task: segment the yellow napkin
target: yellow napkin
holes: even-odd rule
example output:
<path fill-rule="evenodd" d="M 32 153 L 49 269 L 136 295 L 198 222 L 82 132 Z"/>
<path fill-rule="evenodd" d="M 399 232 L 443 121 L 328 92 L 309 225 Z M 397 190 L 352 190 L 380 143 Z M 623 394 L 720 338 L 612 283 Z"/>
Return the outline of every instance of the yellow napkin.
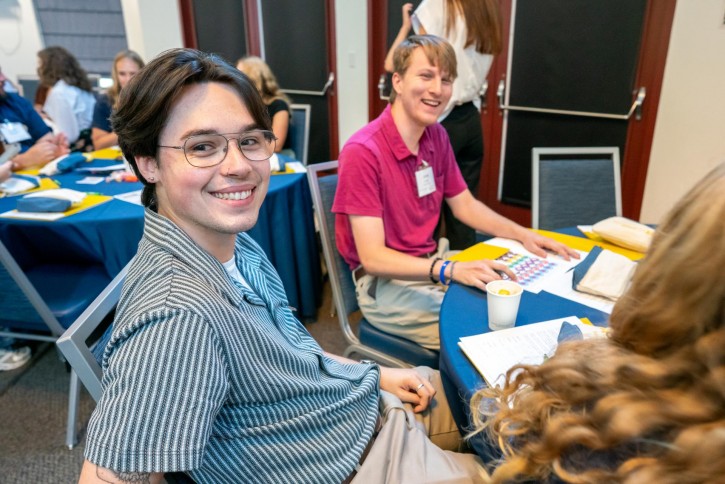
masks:
<path fill-rule="evenodd" d="M 484 259 L 495 260 L 509 251 L 509 249 L 491 245 L 482 242 L 472 246 L 449 258 L 452 261 L 460 261 L 462 262 L 480 260 Z"/>
<path fill-rule="evenodd" d="M 643 258 L 645 254 L 643 253 L 621 247 L 604 241 L 600 238 L 596 236 L 599 240 L 573 236 L 558 233 L 554 232 L 536 229 L 531 229 L 536 232 L 562 243 L 567 246 L 573 249 L 589 252 L 594 246 L 598 246 L 604 249 L 623 255 L 628 258 L 635 261 Z M 586 234 L 588 238 L 590 234 Z"/>

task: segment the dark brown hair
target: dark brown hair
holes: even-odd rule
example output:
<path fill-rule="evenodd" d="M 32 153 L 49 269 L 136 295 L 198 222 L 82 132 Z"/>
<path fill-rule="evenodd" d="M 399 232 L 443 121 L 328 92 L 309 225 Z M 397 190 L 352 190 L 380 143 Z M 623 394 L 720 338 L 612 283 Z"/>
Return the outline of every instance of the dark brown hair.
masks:
<path fill-rule="evenodd" d="M 393 72 L 403 77 L 410 65 L 413 52 L 418 48 L 422 49 L 431 65 L 437 66 L 441 72 L 446 73 L 453 81 L 457 76 L 457 63 L 455 53 L 450 43 L 443 38 L 429 34 L 424 35 L 417 35 L 411 36 L 404 40 L 395 50 L 393 56 Z M 389 102 L 392 104 L 397 96 L 394 88 L 390 94 Z"/>
<path fill-rule="evenodd" d="M 79 62 L 72 54 L 62 47 L 58 46 L 50 46 L 38 52 L 38 56 L 40 60 L 40 64 L 38 68 L 38 74 L 41 85 L 51 88 L 57 81 L 62 80 L 69 85 L 77 87 L 82 90 L 92 92 L 92 86 L 88 78 L 86 71 L 81 67 Z"/>
<path fill-rule="evenodd" d="M 156 210 L 155 185 L 147 182 L 138 169 L 135 156 L 143 156 L 157 158 L 159 136 L 175 103 L 184 91 L 184 87 L 194 84 L 213 82 L 229 85 L 239 93 L 255 123 L 265 130 L 271 130 L 271 123 L 265 106 L 255 86 L 245 75 L 218 56 L 191 49 L 178 48 L 165 51 L 138 72 L 121 92 L 117 110 L 111 117 L 113 131 L 117 133 L 120 147 L 126 160 L 130 163 L 139 179 L 143 183 L 142 204 Z"/>

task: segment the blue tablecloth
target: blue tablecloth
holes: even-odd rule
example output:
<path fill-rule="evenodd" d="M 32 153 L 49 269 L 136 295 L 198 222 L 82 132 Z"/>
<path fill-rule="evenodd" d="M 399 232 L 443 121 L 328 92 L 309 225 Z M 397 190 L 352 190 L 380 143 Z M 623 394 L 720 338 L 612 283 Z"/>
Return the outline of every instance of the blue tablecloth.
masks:
<path fill-rule="evenodd" d="M 56 262 L 60 260 L 104 265 L 110 277 L 118 273 L 135 254 L 143 231 L 143 207 L 113 198 L 108 202 L 54 222 L 44 222 L 16 219 L 0 218 L 0 238 L 24 270 L 42 262 Z M 290 305 L 297 308 L 299 319 L 314 320 L 321 300 L 321 269 L 314 228 L 312 205 L 306 174 L 272 175 L 268 194 L 261 208 L 258 223 L 249 233 L 262 247 L 279 273 L 287 293 Z M 141 183 L 104 182 L 94 185 L 77 184 L 86 174 L 73 172 L 52 177 L 64 188 L 110 195 L 115 195 L 141 189 Z M 17 199 L 13 197 L 0 198 L 0 213 L 14 209 Z M 102 166 L 118 162 L 109 160 L 95 160 L 90 166 Z"/>
<path fill-rule="evenodd" d="M 472 287 L 454 283 L 445 295 L 440 314 L 440 368 L 444 389 L 455 420 L 462 433 L 470 432 L 470 411 L 468 402 L 476 390 L 486 386 L 483 379 L 457 345 L 461 337 L 488 332 L 487 301 L 485 292 Z M 586 317 L 594 324 L 605 326 L 609 315 L 603 312 L 543 291 L 537 294 L 524 291 L 516 321 L 516 326 L 569 316 Z M 482 458 L 487 459 L 488 452 L 481 440 L 473 439 L 471 443 L 476 451 Z M 560 231 L 573 235 L 572 231 Z"/>

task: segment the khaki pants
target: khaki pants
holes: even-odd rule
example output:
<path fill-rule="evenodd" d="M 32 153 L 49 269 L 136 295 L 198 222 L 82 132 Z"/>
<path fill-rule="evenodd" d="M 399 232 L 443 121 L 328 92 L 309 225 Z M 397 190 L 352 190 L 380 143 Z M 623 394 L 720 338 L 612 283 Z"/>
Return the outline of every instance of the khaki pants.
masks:
<path fill-rule="evenodd" d="M 414 414 L 411 404 L 403 404 L 399 398 L 387 392 L 381 392 L 380 409 L 383 425 L 369 453 L 352 483 L 364 484 L 369 483 L 479 483 L 488 481 L 488 476 L 477 455 L 452 452 L 460 448 L 461 438 L 451 414 L 442 386 L 439 372 L 426 367 L 420 367 L 415 369 L 423 376 L 431 381 L 437 392 L 431 407 L 421 414 Z"/>
<path fill-rule="evenodd" d="M 407 281 L 366 275 L 355 281 L 358 304 L 363 315 L 371 325 L 382 331 L 413 341 L 424 347 L 438 351 L 440 349 L 439 318 L 440 309 L 447 287 L 440 284 L 434 284 L 429 281 Z M 444 259 L 453 255 L 458 251 L 448 251 L 448 239 L 440 238 L 436 256 Z"/>

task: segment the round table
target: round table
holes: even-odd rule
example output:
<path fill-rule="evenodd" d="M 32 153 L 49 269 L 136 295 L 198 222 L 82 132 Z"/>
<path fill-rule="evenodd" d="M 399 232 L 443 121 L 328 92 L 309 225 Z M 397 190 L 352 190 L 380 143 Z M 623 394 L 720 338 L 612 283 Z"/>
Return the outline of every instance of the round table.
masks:
<path fill-rule="evenodd" d="M 440 370 L 444 389 L 454 418 L 461 432 L 465 434 L 471 430 L 469 402 L 475 391 L 486 386 L 484 380 L 459 347 L 458 343 L 461 337 L 476 335 L 489 331 L 488 324 L 486 293 L 475 288 L 454 283 L 447 291 L 442 304 L 440 316 Z M 520 304 L 516 322 L 517 326 L 570 316 L 586 317 L 595 325 L 606 326 L 609 314 L 543 291 L 535 294 L 524 290 Z M 490 457 L 490 451 L 481 440 L 473 439 L 471 443 L 478 454 L 487 461 Z"/>
<path fill-rule="evenodd" d="M 139 205 L 116 199 L 111 200 L 73 215 L 51 222 L 4 218 L 0 216 L 0 238 L 22 268 L 26 269 L 38 263 L 63 261 L 103 265 L 110 277 L 114 277 L 136 253 L 138 244 L 143 232 L 144 208 Z M 290 305 L 296 308 L 299 319 L 314 320 L 321 300 L 322 282 L 309 186 L 305 174 L 271 175 L 268 193 L 261 208 L 257 224 L 248 232 L 262 247 L 279 273 L 285 288 Z M 142 189 L 142 183 L 106 182 L 90 185 L 77 183 L 89 173 L 70 172 L 50 177 L 64 188 L 113 196 Z M 0 214 L 15 208 L 17 197 L 0 198 Z M 96 160 L 83 166 L 105 166 L 119 162 L 114 160 Z"/>

